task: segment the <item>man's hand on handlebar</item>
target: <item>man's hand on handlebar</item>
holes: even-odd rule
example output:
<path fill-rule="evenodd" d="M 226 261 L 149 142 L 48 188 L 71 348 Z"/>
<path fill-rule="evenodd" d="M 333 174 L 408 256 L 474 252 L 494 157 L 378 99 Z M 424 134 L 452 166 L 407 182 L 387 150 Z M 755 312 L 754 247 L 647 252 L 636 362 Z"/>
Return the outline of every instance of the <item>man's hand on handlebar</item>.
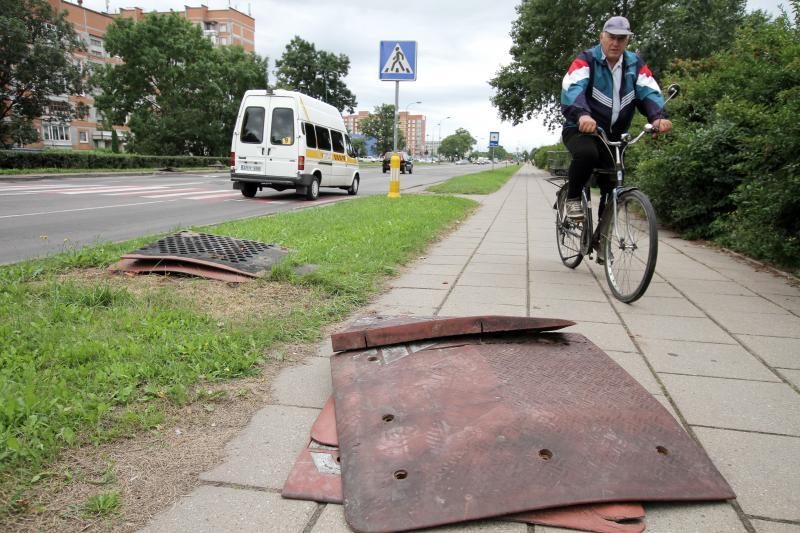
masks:
<path fill-rule="evenodd" d="M 594 133 L 597 128 L 597 124 L 595 120 L 589 115 L 583 115 L 579 117 L 578 124 L 578 130 L 583 133 Z"/>
<path fill-rule="evenodd" d="M 668 133 L 672 128 L 672 124 L 670 120 L 666 119 L 658 119 L 653 121 L 652 125 L 654 129 L 654 134 L 661 134 Z"/>

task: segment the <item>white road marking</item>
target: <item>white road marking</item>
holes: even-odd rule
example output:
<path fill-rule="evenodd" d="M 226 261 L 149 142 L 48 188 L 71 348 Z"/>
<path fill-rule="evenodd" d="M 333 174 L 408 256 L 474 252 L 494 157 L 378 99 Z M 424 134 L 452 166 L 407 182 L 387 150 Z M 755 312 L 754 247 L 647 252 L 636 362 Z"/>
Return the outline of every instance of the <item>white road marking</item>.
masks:
<path fill-rule="evenodd" d="M 178 200 L 162 200 L 160 201 L 146 202 L 127 204 L 104 206 L 91 207 L 43 212 L 27 213 L 8 215 L 0 215 L 0 219 L 21 217 L 30 216 L 39 216 L 44 215 L 64 213 L 85 211 L 105 209 L 112 209 L 124 207 L 137 206 L 173 202 Z"/>

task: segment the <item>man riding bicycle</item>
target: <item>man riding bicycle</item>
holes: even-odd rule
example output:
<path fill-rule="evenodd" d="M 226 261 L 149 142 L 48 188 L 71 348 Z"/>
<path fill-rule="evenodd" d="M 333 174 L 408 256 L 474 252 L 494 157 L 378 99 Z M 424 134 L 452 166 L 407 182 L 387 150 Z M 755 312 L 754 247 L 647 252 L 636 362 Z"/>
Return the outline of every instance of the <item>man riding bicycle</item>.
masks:
<path fill-rule="evenodd" d="M 613 168 L 613 161 L 609 152 L 595 135 L 581 135 L 595 133 L 598 128 L 602 128 L 610 140 L 615 141 L 628 130 L 637 107 L 660 134 L 671 130 L 672 125 L 664 109 L 664 101 L 659 87 L 643 59 L 636 53 L 625 50 L 631 34 L 629 21 L 625 17 L 613 16 L 605 23 L 599 44 L 580 53 L 570 66 L 562 82 L 561 105 L 566 122 L 562 131 L 562 139 L 572 157 L 568 175 L 569 179 L 566 207 L 567 216 L 574 220 L 582 220 L 581 192 L 595 168 Z M 602 194 L 614 186 L 610 183 L 600 183 Z"/>

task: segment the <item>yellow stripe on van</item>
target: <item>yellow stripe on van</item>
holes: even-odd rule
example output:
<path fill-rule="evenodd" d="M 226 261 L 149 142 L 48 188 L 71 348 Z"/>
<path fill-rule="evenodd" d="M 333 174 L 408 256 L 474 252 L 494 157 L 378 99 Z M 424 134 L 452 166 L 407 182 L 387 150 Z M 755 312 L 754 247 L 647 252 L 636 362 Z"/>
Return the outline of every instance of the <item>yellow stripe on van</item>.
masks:
<path fill-rule="evenodd" d="M 347 160 L 346 156 L 342 154 L 333 153 L 332 156 L 335 161 L 346 162 Z"/>
<path fill-rule="evenodd" d="M 322 159 L 323 157 L 323 153 L 321 150 L 313 149 L 306 149 L 306 156 L 307 158 L 318 159 Z"/>

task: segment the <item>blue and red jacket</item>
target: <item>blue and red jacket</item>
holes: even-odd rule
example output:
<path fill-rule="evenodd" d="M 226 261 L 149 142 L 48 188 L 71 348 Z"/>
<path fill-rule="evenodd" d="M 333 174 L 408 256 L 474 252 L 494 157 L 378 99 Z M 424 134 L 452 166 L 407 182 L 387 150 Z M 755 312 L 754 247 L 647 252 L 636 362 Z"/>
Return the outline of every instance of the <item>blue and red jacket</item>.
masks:
<path fill-rule="evenodd" d="M 662 118 L 667 118 L 661 91 L 649 68 L 639 55 L 630 51 L 624 51 L 622 61 L 622 81 L 619 94 L 620 108 L 616 122 L 611 127 L 613 86 L 613 78 L 600 43 L 592 48 L 581 52 L 571 65 L 562 82 L 561 101 L 562 113 L 566 119 L 565 128 L 576 128 L 580 116 L 589 114 L 610 137 L 617 138 L 629 129 L 636 107 L 647 117 L 649 122 Z"/>

